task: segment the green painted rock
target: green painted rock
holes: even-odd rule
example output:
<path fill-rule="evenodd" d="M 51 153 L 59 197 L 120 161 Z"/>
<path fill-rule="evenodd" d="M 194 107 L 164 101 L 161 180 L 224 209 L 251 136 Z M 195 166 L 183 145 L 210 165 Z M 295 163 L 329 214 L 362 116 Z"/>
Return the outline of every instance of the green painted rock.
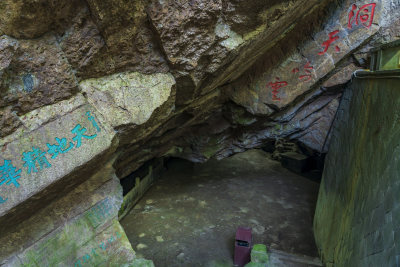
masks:
<path fill-rule="evenodd" d="M 262 244 L 257 244 L 253 246 L 251 253 L 251 261 L 254 263 L 264 263 L 264 264 L 268 262 L 268 256 L 266 246 Z"/>

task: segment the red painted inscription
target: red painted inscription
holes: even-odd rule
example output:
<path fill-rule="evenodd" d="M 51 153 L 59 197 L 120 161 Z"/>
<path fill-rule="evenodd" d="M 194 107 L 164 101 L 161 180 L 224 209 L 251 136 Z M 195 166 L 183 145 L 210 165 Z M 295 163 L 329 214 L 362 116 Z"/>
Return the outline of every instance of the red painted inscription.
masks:
<path fill-rule="evenodd" d="M 280 81 L 280 79 L 281 78 L 277 77 L 276 78 L 277 81 L 273 83 L 274 82 L 270 82 L 267 86 L 272 88 L 272 100 L 275 101 L 280 101 L 281 99 L 277 97 L 278 90 L 283 87 L 287 86 L 289 84 L 285 81 Z"/>
<path fill-rule="evenodd" d="M 352 5 L 352 9 L 349 13 L 348 26 L 349 29 L 352 29 L 353 25 L 353 24 L 358 25 L 362 25 L 367 28 L 369 29 L 373 22 L 375 13 L 376 3 L 370 3 L 372 4 L 367 4 L 362 6 L 362 7 L 357 10 L 357 5 L 355 4 Z"/>

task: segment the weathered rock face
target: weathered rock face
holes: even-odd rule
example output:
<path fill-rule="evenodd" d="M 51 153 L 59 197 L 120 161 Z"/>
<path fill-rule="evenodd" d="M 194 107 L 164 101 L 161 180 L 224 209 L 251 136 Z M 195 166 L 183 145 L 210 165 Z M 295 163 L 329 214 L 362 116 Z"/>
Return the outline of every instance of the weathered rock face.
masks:
<path fill-rule="evenodd" d="M 88 178 L 95 184 L 104 182 L 102 176 L 124 178 L 154 157 L 177 156 L 200 162 L 213 158 L 222 158 L 251 148 L 260 147 L 277 139 L 288 139 L 306 148 L 310 154 L 327 153 L 331 126 L 344 88 L 355 70 L 368 67 L 367 51 L 371 46 L 399 38 L 400 25 L 396 16 L 400 3 L 387 0 L 366 1 L 312 0 L 244 1 L 240 0 L 188 1 L 157 0 L 145 1 L 99 0 L 75 1 L 7 1 L 0 2 L 0 29 L 0 219 L 1 236 L 16 246 L 0 245 L 2 263 L 12 267 L 34 260 L 38 266 L 54 262 L 62 266 L 90 261 L 96 265 L 106 258 L 95 258 L 88 252 L 110 232 L 99 232 L 96 228 L 76 226 L 77 232 L 87 231 L 92 235 L 83 237 L 77 244 L 68 239 L 66 252 L 57 262 L 50 258 L 40 259 L 40 238 L 58 240 L 69 233 L 68 226 L 86 216 L 83 211 L 96 206 L 100 198 L 88 200 L 91 196 L 116 196 L 116 191 L 98 193 L 94 188 L 79 202 L 72 202 L 68 211 L 60 208 L 67 199 L 83 192 Z M 129 263 L 134 257 L 130 247 L 114 235 L 127 254 L 121 259 Z M 115 219 L 110 217 L 107 221 L 109 229 L 119 227 Z M 64 225 L 49 214 L 62 214 Z M 20 238 L 30 231 L 29 238 Z M 84 248 L 84 239 L 91 245 Z M 113 202 L 116 210 L 120 200 Z"/>
<path fill-rule="evenodd" d="M 0 19 L 0 25 L 1 31 L 5 34 L 15 38 L 19 38 L 23 39 L 28 38 L 36 38 L 51 30 L 57 30 L 62 31 L 65 26 L 74 15 L 78 7 L 83 4 L 81 0 L 64 1 L 62 0 L 49 1 L 45 0 L 7 0 L 0 3 L 0 10 L 2 10 L 2 15 Z"/>
<path fill-rule="evenodd" d="M 82 81 L 80 84 L 82 92 L 86 94 L 88 101 L 100 111 L 104 117 L 112 127 L 117 128 L 130 124 L 140 125 L 149 120 L 155 109 L 159 107 L 168 100 L 172 92 L 172 86 L 176 83 L 172 75 L 163 74 L 145 75 L 138 73 L 123 73 L 97 79 L 90 79 Z"/>
<path fill-rule="evenodd" d="M 55 36 L 47 35 L 38 40 L 20 40 L 18 41 L 7 36 L 3 35 L 0 40 L 2 49 L 4 55 L 2 58 L 1 70 L 0 93 L 1 97 L 0 104 L 0 108 L 4 108 L 19 115 L 25 114 L 31 110 L 63 100 L 71 97 L 78 92 L 78 85 L 70 65 L 67 61 L 58 45 Z M 0 136 L 5 136 L 15 129 L 11 125 L 10 129 L 5 123 L 6 128 L 0 130 Z"/>
<path fill-rule="evenodd" d="M 61 42 L 61 46 L 66 56 L 76 70 L 78 77 L 83 78 L 99 77 L 110 74 L 122 71 L 139 71 L 146 74 L 157 73 L 161 72 L 164 73 L 168 71 L 168 66 L 156 41 L 156 37 L 150 29 L 150 24 L 144 11 L 145 7 L 145 1 L 123 1 L 121 0 L 109 1 L 92 0 L 88 1 L 88 6 L 77 10 L 78 14 L 73 20 L 72 24 L 68 30 L 60 36 Z"/>

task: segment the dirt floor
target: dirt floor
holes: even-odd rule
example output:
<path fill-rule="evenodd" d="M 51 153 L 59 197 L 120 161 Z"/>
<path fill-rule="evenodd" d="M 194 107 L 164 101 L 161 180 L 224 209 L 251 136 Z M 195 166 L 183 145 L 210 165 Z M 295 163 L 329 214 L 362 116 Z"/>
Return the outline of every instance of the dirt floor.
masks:
<path fill-rule="evenodd" d="M 264 243 L 270 249 L 288 253 L 316 257 L 317 253 L 312 232 L 313 215 L 319 188 L 319 184 L 292 173 L 281 167 L 280 163 L 269 159 L 268 154 L 260 150 L 251 150 L 220 161 L 212 160 L 204 164 L 194 164 L 180 160 L 175 160 L 169 163 L 168 170 L 150 189 L 136 206 L 121 222 L 136 252 L 145 258 L 153 260 L 156 267 L 232 266 L 235 230 L 239 225 L 252 227 L 254 243 Z M 312 266 L 310 265 L 292 265 L 296 266 Z"/>

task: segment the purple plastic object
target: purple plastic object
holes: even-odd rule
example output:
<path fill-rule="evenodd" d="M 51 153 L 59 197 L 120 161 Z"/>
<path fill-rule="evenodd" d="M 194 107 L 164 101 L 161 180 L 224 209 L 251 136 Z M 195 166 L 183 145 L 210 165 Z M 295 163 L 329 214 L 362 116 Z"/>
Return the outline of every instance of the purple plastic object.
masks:
<path fill-rule="evenodd" d="M 252 245 L 252 230 L 251 228 L 243 227 L 239 227 L 237 230 L 235 240 L 234 262 L 235 266 L 243 267 L 245 264 L 249 263 L 251 259 L 250 256 L 251 249 Z"/>

